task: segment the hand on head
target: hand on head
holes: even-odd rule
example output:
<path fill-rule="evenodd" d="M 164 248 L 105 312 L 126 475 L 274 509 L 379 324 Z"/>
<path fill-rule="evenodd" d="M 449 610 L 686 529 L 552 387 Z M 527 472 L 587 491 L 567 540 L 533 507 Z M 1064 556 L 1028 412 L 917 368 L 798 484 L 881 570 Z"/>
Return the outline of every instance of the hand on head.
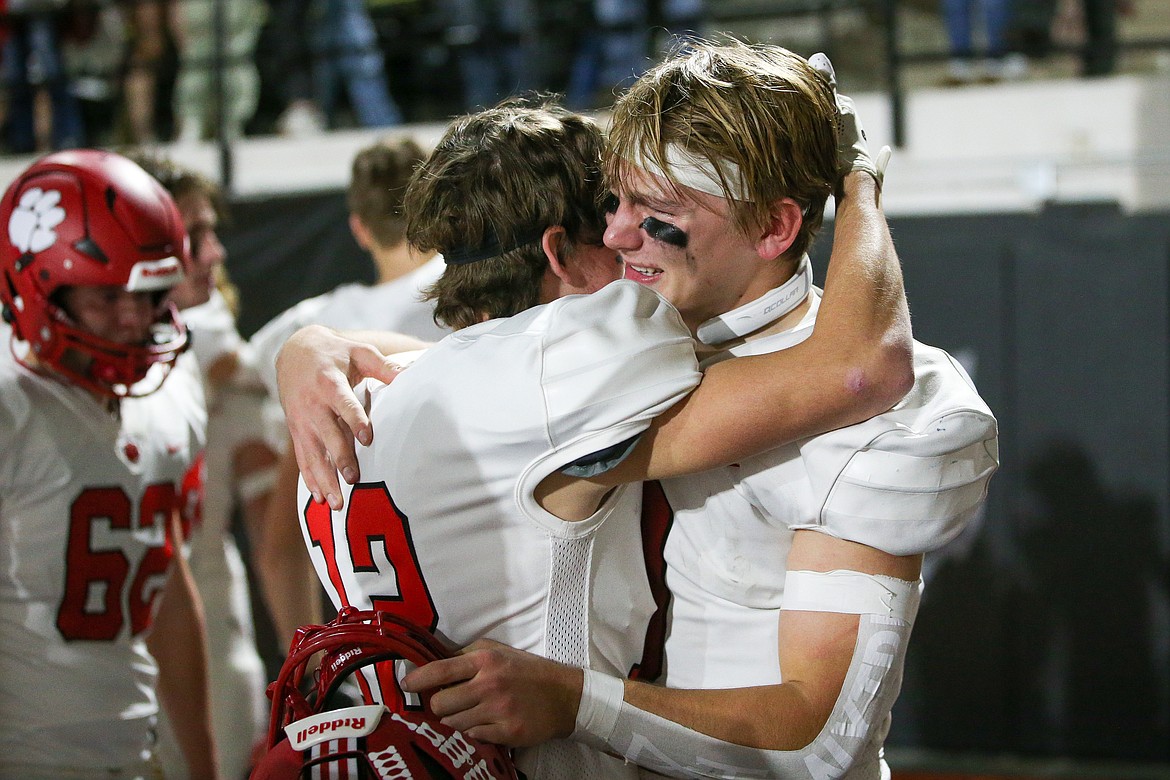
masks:
<path fill-rule="evenodd" d="M 832 87 L 840 116 L 840 136 L 838 148 L 842 177 L 851 172 L 862 171 L 871 174 L 880 188 L 883 181 L 885 169 L 892 153 L 889 146 L 884 146 L 880 149 L 876 158 L 872 157 L 868 148 L 866 135 L 853 100 L 849 97 L 838 92 L 834 69 L 828 57 L 822 53 L 816 53 L 807 60 L 811 66 L 823 75 Z"/>

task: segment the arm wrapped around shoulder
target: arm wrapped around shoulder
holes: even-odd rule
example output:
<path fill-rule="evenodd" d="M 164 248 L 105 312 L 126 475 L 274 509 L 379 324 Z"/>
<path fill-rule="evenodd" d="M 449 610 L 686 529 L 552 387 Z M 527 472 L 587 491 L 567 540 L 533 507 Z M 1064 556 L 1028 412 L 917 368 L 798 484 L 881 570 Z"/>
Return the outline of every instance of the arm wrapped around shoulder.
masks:
<path fill-rule="evenodd" d="M 914 343 L 915 384 L 909 393 L 892 410 L 862 423 L 833 431 L 809 440 L 800 448 L 815 498 L 820 508 L 815 524 L 799 527 L 818 528 L 840 538 L 865 544 L 894 555 L 913 555 L 937 549 L 958 535 L 984 502 L 990 479 L 998 467 L 998 432 L 995 418 L 961 366 L 943 350 Z"/>

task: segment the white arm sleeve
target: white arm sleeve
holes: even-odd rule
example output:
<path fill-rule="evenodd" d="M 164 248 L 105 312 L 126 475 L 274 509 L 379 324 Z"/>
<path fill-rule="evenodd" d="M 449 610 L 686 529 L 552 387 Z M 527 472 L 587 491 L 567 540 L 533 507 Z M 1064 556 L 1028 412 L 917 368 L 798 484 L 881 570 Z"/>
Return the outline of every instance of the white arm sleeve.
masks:
<path fill-rule="evenodd" d="M 906 648 L 921 594 L 921 584 L 851 572 L 789 572 L 784 609 L 839 612 L 861 616 L 853 658 L 833 710 L 818 736 L 802 749 L 789 751 L 753 748 L 720 740 L 633 706 L 622 699 L 623 681 L 587 669 L 573 738 L 602 751 L 613 752 L 645 768 L 675 778 L 775 778 L 817 780 L 870 777 L 880 767 L 880 748 L 888 730 L 889 714 L 900 690 Z"/>
<path fill-rule="evenodd" d="M 321 312 L 329 302 L 329 293 L 304 300 L 276 316 L 254 334 L 248 342 L 255 356 L 255 368 L 272 398 L 278 398 L 276 368 L 275 364 L 277 355 L 284 344 L 297 330 L 318 321 Z"/>

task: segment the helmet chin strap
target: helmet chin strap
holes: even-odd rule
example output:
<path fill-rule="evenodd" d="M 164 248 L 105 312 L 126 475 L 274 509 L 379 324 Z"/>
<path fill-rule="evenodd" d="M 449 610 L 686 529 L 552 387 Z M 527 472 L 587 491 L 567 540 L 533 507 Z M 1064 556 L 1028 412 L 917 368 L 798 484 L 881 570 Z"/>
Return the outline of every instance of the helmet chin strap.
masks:
<path fill-rule="evenodd" d="M 793 310 L 803 302 L 809 293 L 813 281 L 810 258 L 806 254 L 801 260 L 795 273 L 788 281 L 758 298 L 733 310 L 710 319 L 702 324 L 697 331 L 697 338 L 706 345 L 715 346 L 752 333 L 778 320 Z"/>

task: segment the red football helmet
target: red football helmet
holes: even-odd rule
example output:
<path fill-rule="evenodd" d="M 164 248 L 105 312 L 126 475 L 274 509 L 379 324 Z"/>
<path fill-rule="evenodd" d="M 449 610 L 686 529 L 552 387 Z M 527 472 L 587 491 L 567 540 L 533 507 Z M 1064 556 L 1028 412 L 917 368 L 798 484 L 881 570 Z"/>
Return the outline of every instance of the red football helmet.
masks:
<path fill-rule="evenodd" d="M 186 332 L 172 305 L 161 306 L 148 344 L 123 344 L 104 339 L 76 326 L 54 296 L 64 287 L 82 285 L 115 285 L 131 292 L 155 291 L 161 301 L 167 291 L 182 278 L 189 258 L 187 235 L 175 203 L 167 191 L 136 164 L 117 154 L 95 150 L 75 150 L 50 154 L 35 162 L 9 186 L 0 203 L 0 223 L 7 227 L 6 239 L 0 245 L 0 299 L 5 317 L 35 357 L 75 383 L 100 394 L 117 397 L 144 395 L 156 389 L 188 342 Z M 87 369 L 62 358 L 71 350 L 90 358 Z M 157 380 L 137 386 L 157 363 Z"/>
<path fill-rule="evenodd" d="M 422 695 L 422 711 L 392 712 L 380 703 L 332 710 L 322 709 L 344 679 L 364 666 L 399 658 L 420 665 L 450 655 L 434 636 L 411 623 L 384 612 L 360 611 L 346 606 L 329 625 L 300 627 L 277 680 L 267 688 L 272 705 L 266 752 L 251 774 L 251 780 L 312 780 L 335 777 L 375 780 L 471 778 L 478 780 L 516 780 L 517 773 L 505 748 L 476 741 L 441 723 L 430 708 L 429 695 Z M 322 652 L 312 702 L 300 691 L 308 663 L 315 654 Z"/>

